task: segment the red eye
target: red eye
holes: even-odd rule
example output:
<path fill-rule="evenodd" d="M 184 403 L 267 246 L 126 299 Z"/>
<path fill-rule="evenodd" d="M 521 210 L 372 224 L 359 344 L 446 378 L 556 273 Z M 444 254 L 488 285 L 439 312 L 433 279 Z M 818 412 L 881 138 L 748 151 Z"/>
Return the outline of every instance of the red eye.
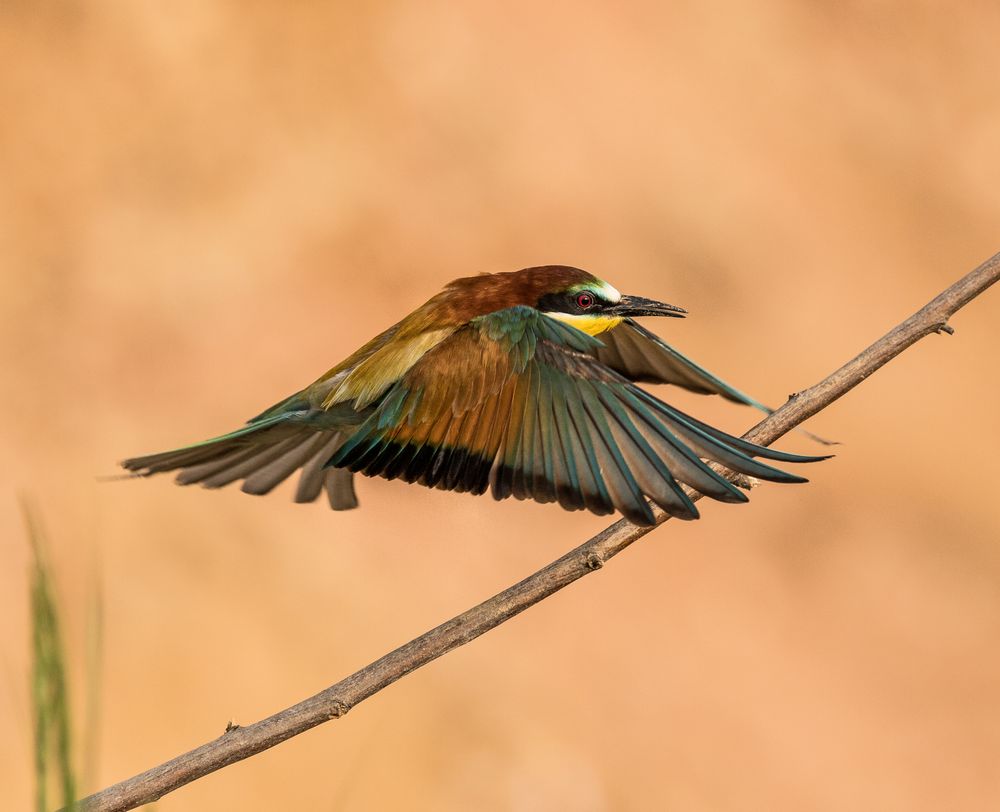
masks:
<path fill-rule="evenodd" d="M 594 297 L 588 293 L 581 293 L 576 296 L 576 305 L 582 309 L 588 309 L 594 305 Z"/>

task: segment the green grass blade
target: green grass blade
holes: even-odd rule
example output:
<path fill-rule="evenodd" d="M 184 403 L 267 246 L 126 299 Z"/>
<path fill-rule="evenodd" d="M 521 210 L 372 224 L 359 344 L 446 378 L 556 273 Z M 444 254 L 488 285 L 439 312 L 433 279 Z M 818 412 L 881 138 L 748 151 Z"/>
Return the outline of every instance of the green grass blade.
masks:
<path fill-rule="evenodd" d="M 43 553 L 43 540 L 39 526 L 28 506 L 24 503 L 23 508 L 33 559 L 30 590 L 30 605 L 32 625 L 32 659 L 31 692 L 35 734 L 36 808 L 41 812 L 47 812 L 49 805 L 49 788 L 52 783 L 59 787 L 63 807 L 75 808 L 76 784 L 72 761 L 71 728 L 65 657 L 57 606 L 55 601 L 51 575 Z"/>

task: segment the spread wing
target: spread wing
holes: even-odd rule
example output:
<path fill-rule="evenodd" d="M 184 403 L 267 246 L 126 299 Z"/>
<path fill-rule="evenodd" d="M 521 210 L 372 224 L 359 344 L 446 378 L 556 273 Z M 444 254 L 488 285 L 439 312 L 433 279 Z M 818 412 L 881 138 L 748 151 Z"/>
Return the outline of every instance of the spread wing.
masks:
<path fill-rule="evenodd" d="M 593 356 L 601 350 L 600 341 L 527 307 L 515 307 L 478 317 L 425 354 L 386 394 L 373 413 L 331 459 L 328 465 L 448 490 L 481 493 L 490 488 L 494 497 L 557 501 L 566 509 L 608 514 L 616 509 L 636 524 L 651 524 L 654 520 L 646 496 L 674 516 L 693 520 L 699 513 L 678 483 L 684 483 L 717 500 L 747 502 L 746 495 L 702 462 L 705 457 L 747 475 L 780 482 L 805 481 L 755 460 L 753 456 L 792 462 L 812 460 L 759 447 L 705 425 L 659 401 Z"/>
<path fill-rule="evenodd" d="M 751 397 L 729 385 L 672 347 L 657 336 L 631 319 L 625 319 L 620 325 L 600 335 L 603 346 L 596 349 L 594 353 L 600 362 L 635 382 L 674 384 L 698 393 L 709 394 L 719 394 L 730 400 L 749 405 L 770 413 L 770 409 Z"/>

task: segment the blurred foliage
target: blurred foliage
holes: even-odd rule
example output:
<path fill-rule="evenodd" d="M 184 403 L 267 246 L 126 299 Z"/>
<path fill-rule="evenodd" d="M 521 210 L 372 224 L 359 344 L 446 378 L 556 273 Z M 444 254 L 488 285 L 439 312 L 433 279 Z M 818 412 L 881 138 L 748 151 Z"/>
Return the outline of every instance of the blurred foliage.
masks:
<path fill-rule="evenodd" d="M 31 692 L 35 738 L 36 809 L 40 812 L 49 812 L 49 796 L 53 787 L 58 788 L 62 806 L 75 805 L 77 780 L 72 761 L 70 705 L 64 647 L 58 609 L 50 570 L 44 554 L 44 541 L 37 517 L 25 502 L 23 508 L 33 559 L 31 582 L 32 657 Z"/>
<path fill-rule="evenodd" d="M 85 616 L 85 656 L 83 682 L 85 701 L 84 721 L 78 747 L 74 746 L 70 681 L 60 604 L 52 569 L 48 559 L 46 540 L 37 511 L 22 497 L 21 503 L 31 555 L 30 596 L 31 640 L 31 705 L 33 721 L 36 795 L 35 804 L 37 812 L 49 812 L 51 798 L 59 796 L 61 807 L 75 809 L 80 786 L 95 787 L 98 766 L 98 736 L 101 708 L 100 675 L 103 635 L 103 613 L 100 589 L 96 580 Z"/>

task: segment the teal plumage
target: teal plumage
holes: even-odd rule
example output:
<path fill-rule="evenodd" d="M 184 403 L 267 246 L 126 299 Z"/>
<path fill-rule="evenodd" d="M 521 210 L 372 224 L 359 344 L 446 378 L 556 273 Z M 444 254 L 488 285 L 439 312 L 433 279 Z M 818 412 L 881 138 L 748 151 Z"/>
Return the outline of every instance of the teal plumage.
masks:
<path fill-rule="evenodd" d="M 459 280 L 302 391 L 282 401 L 230 434 L 169 452 L 125 460 L 124 467 L 141 475 L 179 469 L 178 483 L 220 487 L 242 478 L 245 492 L 264 494 L 301 468 L 296 501 L 313 501 L 324 487 L 335 510 L 355 507 L 352 473 L 402 480 L 442 489 L 559 503 L 563 508 L 605 514 L 618 511 L 638 525 L 654 521 L 649 500 L 678 518 L 695 519 L 699 514 L 681 483 L 720 501 L 744 502 L 747 496 L 706 464 L 707 459 L 749 476 L 779 482 L 806 481 L 760 461 L 803 462 L 821 458 L 796 456 L 759 447 L 701 423 L 637 387 L 636 382 L 670 383 L 763 408 L 761 404 L 721 381 L 632 320 L 632 315 L 681 315 L 679 308 L 622 295 L 587 273 L 559 266 Z"/>

